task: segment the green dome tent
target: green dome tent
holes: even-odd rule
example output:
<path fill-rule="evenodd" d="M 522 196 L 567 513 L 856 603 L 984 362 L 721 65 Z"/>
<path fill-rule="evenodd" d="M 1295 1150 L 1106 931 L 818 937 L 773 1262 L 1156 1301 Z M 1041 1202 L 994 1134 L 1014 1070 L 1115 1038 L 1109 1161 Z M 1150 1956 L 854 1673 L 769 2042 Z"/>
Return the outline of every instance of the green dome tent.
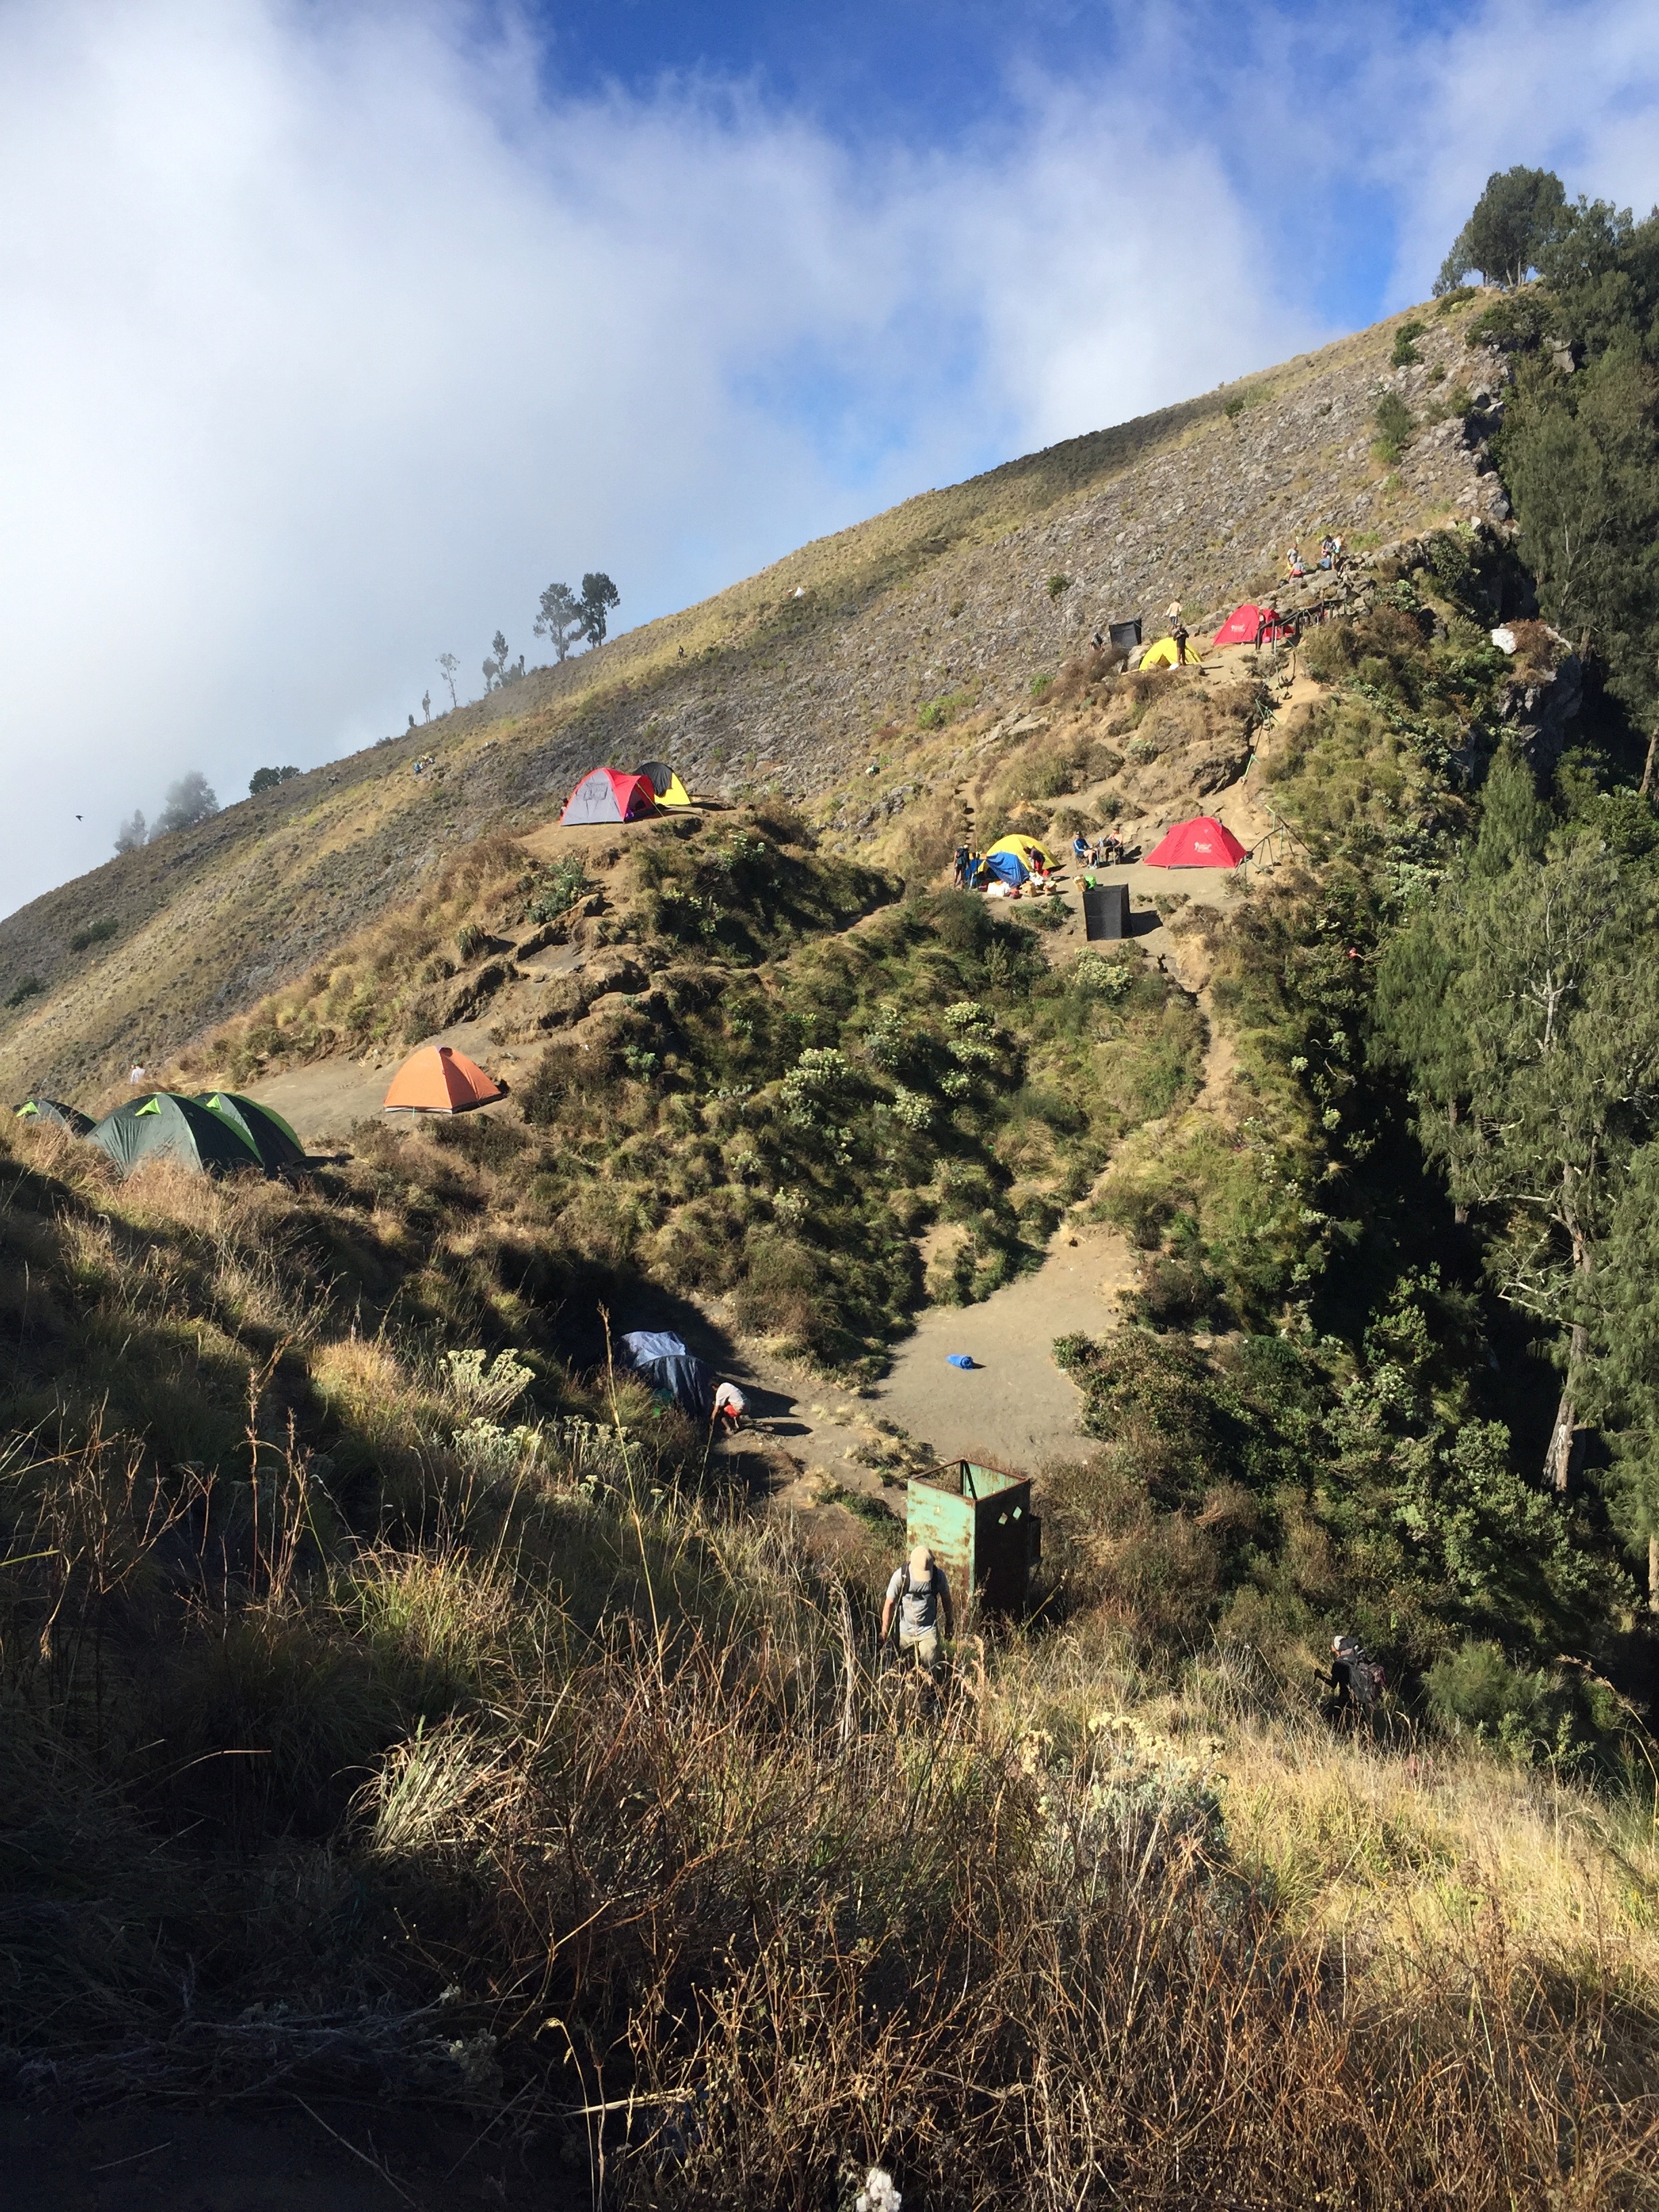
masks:
<path fill-rule="evenodd" d="M 77 1138 L 87 1135 L 94 1125 L 90 1118 L 70 1105 L 50 1097 L 40 1097 L 29 1098 L 15 1109 L 15 1117 L 21 1120 L 50 1122 L 63 1127 Z"/>
<path fill-rule="evenodd" d="M 88 1133 L 88 1141 L 98 1145 L 125 1175 L 149 1159 L 170 1158 L 204 1173 L 219 1174 L 253 1168 L 266 1171 L 257 1148 L 225 1119 L 196 1098 L 166 1091 L 127 1102 L 97 1123 Z"/>
<path fill-rule="evenodd" d="M 268 1172 L 276 1173 L 285 1168 L 304 1164 L 306 1151 L 291 1126 L 274 1109 L 245 1095 L 217 1091 L 197 1095 L 198 1100 L 251 1145 Z"/>

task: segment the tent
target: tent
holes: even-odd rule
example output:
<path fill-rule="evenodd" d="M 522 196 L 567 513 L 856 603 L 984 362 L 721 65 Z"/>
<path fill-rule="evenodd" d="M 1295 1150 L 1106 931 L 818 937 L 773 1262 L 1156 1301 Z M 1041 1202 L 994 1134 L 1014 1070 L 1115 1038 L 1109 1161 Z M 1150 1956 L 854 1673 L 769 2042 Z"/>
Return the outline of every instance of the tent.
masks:
<path fill-rule="evenodd" d="M 647 762 L 635 772 L 650 783 L 658 805 L 665 807 L 689 807 L 694 804 L 690 793 L 672 767 L 662 762 Z"/>
<path fill-rule="evenodd" d="M 416 1050 L 403 1064 L 392 1079 L 383 1103 L 384 1109 L 453 1113 L 499 1098 L 503 1090 L 467 1056 L 447 1045 L 428 1045 Z"/>
<path fill-rule="evenodd" d="M 29 1098 L 14 1110 L 18 1119 L 52 1123 L 63 1127 L 77 1138 L 86 1136 L 94 1126 L 91 1118 L 65 1103 L 46 1097 Z"/>
<path fill-rule="evenodd" d="M 1055 864 L 1044 847 L 1036 839 L 1022 833 L 1012 833 L 994 843 L 988 850 L 986 858 L 1006 854 L 1017 857 L 1027 872 L 1051 871 Z"/>
<path fill-rule="evenodd" d="M 1291 625 L 1271 606 L 1265 607 L 1248 601 L 1237 606 L 1214 635 L 1213 643 L 1217 646 L 1277 642 L 1290 638 L 1293 634 Z"/>
<path fill-rule="evenodd" d="M 1156 847 L 1145 856 L 1144 865 L 1164 867 L 1234 868 L 1249 856 L 1231 832 L 1213 817 L 1198 817 L 1173 826 Z"/>
<path fill-rule="evenodd" d="M 1030 872 L 1018 853 L 1000 848 L 983 856 L 975 878 L 975 887 L 983 888 L 993 881 L 1000 881 L 1012 889 L 1018 889 L 1028 880 Z"/>
<path fill-rule="evenodd" d="M 289 1124 L 273 1109 L 240 1094 L 216 1092 L 198 1095 L 199 1101 L 249 1142 L 268 1171 L 274 1173 L 286 1167 L 303 1165 L 306 1150 Z"/>
<path fill-rule="evenodd" d="M 218 1174 L 264 1167 L 258 1152 L 250 1140 L 198 1098 L 167 1091 L 127 1101 L 94 1126 L 87 1134 L 126 1175 L 147 1160 L 168 1158 L 204 1172 Z"/>
<path fill-rule="evenodd" d="M 620 823 L 646 816 L 655 809 L 655 796 L 649 776 L 642 774 L 629 775 L 606 767 L 591 770 L 574 788 L 560 817 L 561 826 L 577 826 Z"/>
<path fill-rule="evenodd" d="M 714 1382 L 714 1372 L 699 1358 L 690 1353 L 682 1339 L 669 1331 L 628 1332 L 621 1340 L 634 1368 L 687 1415 L 698 1419 L 712 1419 Z"/>
<path fill-rule="evenodd" d="M 1165 636 L 1150 647 L 1141 659 L 1139 666 L 1143 670 L 1180 665 L 1195 666 L 1200 665 L 1200 655 L 1189 641 L 1186 648 L 1184 660 L 1180 658 L 1180 650 L 1173 636 Z"/>

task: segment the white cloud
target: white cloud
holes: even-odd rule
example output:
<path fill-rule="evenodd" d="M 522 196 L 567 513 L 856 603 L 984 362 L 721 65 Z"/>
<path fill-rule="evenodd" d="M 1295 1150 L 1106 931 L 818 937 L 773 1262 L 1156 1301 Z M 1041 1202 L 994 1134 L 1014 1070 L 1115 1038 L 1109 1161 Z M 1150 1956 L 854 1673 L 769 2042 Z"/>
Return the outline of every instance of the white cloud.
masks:
<path fill-rule="evenodd" d="M 1302 339 L 1306 327 L 1274 301 L 1223 175 L 1201 145 L 1158 143 L 1137 100 L 1030 87 L 999 141 L 938 159 L 843 149 L 810 124 L 722 87 L 667 86 L 649 100 L 548 96 L 522 29 L 480 46 L 460 6 L 289 8 L 274 0 L 14 4 L 0 9 L 9 128 L 0 154 L 0 454 L 9 525 L 0 549 L 0 746 L 10 802 L 0 821 L 6 906 L 106 857 L 117 818 L 198 765 L 231 798 L 262 761 L 313 762 L 400 725 L 450 647 L 471 679 L 498 621 L 523 650 L 540 586 L 599 565 L 619 579 L 627 622 L 665 610 L 913 489 L 1216 382 Z M 1191 282 L 1174 265 L 1176 232 L 1225 240 L 1227 271 Z"/>
<path fill-rule="evenodd" d="M 1521 163 L 1557 170 L 1570 190 L 1632 205 L 1639 219 L 1659 200 L 1659 3 L 1646 0 L 1486 0 L 1443 31 L 1377 42 L 1358 106 L 1392 125 L 1374 142 L 1376 167 L 1400 195 L 1402 218 L 1393 297 L 1400 301 L 1422 298 L 1491 173 Z"/>

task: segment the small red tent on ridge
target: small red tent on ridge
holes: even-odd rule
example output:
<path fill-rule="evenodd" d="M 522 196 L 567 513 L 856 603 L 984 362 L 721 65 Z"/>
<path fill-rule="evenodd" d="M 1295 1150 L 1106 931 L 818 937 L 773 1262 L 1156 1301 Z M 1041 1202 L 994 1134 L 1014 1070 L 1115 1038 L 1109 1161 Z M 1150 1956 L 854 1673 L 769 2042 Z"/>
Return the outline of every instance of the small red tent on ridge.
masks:
<path fill-rule="evenodd" d="M 1247 602 L 1237 606 L 1214 635 L 1213 643 L 1217 646 L 1269 643 L 1287 640 L 1293 635 L 1290 625 L 1273 608 Z"/>
<path fill-rule="evenodd" d="M 597 768 L 585 775 L 573 790 L 561 816 L 561 826 L 611 823 L 634 819 L 654 811 L 657 799 L 649 775 L 625 773 L 609 768 Z"/>
<path fill-rule="evenodd" d="M 1175 825 L 1145 858 L 1146 866 L 1166 867 L 1232 868 L 1248 858 L 1247 851 L 1229 830 L 1213 817 L 1199 817 Z"/>
<path fill-rule="evenodd" d="M 428 1045 L 413 1053 L 395 1074 L 383 1103 L 383 1109 L 432 1111 L 453 1113 L 503 1097 L 502 1090 L 467 1056 L 448 1046 Z"/>

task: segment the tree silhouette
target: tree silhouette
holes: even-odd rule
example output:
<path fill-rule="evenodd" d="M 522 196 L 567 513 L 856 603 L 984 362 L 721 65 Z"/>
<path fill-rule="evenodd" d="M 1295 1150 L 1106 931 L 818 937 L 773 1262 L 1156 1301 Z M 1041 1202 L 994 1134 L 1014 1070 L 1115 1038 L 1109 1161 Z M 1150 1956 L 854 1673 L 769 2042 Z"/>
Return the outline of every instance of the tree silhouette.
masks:
<path fill-rule="evenodd" d="M 194 826 L 219 811 L 217 798 L 200 771 L 189 771 L 168 788 L 162 811 L 151 835 L 157 836 Z"/>
<path fill-rule="evenodd" d="M 1471 216 L 1446 258 L 1433 289 L 1437 295 L 1455 289 L 1471 269 L 1486 279 L 1511 287 L 1522 282 L 1562 229 L 1566 202 L 1564 185 L 1553 172 L 1519 166 L 1492 174 Z"/>
<path fill-rule="evenodd" d="M 593 647 L 603 642 L 606 635 L 608 611 L 619 605 L 620 594 L 609 576 L 602 572 L 589 572 L 584 575 L 580 608 L 581 634 Z"/>
<path fill-rule="evenodd" d="M 146 818 L 141 810 L 135 810 L 131 816 L 119 824 L 114 842 L 114 849 L 118 854 L 125 854 L 142 848 L 146 842 L 148 834 Z"/>
<path fill-rule="evenodd" d="M 586 631 L 582 605 L 566 582 L 551 583 L 540 596 L 540 613 L 533 625 L 535 635 L 547 636 L 552 643 L 558 662 L 562 664 L 568 659 L 571 645 Z"/>
<path fill-rule="evenodd" d="M 452 653 L 447 652 L 437 657 L 437 661 L 451 694 L 453 709 L 457 708 L 459 703 L 456 693 L 454 678 L 459 665 L 457 657 Z"/>

